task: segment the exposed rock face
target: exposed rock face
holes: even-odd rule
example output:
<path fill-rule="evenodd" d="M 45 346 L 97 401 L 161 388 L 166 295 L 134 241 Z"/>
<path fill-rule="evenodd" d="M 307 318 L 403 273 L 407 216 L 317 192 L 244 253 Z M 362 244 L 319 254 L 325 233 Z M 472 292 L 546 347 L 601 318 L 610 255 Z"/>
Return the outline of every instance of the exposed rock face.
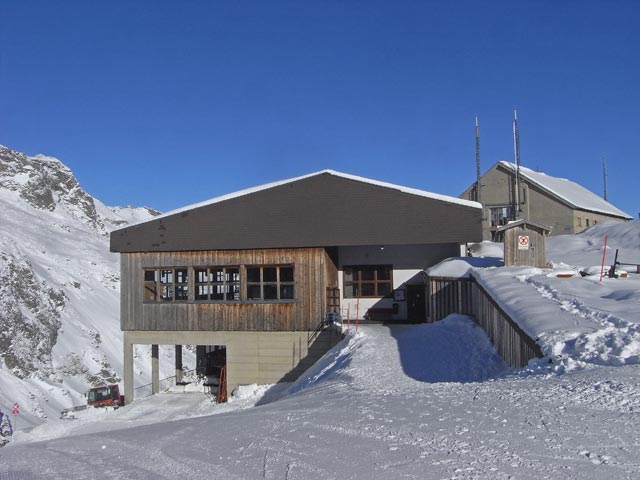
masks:
<path fill-rule="evenodd" d="M 61 203 L 68 206 L 70 212 L 75 213 L 78 218 L 98 228 L 104 228 L 104 224 L 98 216 L 93 198 L 82 189 L 70 169 L 54 158 L 41 155 L 31 157 L 4 147 L 0 145 L 0 187 L 19 192 L 21 197 L 35 208 L 50 211 L 55 211 L 57 205 Z"/>
<path fill-rule="evenodd" d="M 159 213 L 147 208 L 108 207 L 84 191 L 69 168 L 54 158 L 41 155 L 28 156 L 0 145 L 0 406 L 19 402 L 24 408 L 23 418 L 28 420 L 30 414 L 41 419 L 59 413 L 59 408 L 82 402 L 82 395 L 88 386 L 118 382 L 122 359 L 122 343 L 119 325 L 119 257 L 109 252 L 108 231 L 139 221 L 146 220 Z"/>
<path fill-rule="evenodd" d="M 0 253 L 0 317 L 2 325 L 0 332 L 0 355 L 4 360 L 5 365 L 17 378 L 25 378 L 37 372 L 43 375 L 51 374 L 51 351 L 56 342 L 61 324 L 60 315 L 65 305 L 65 295 L 63 291 L 52 288 L 37 279 L 29 262 L 23 259 L 17 259 L 7 253 Z"/>
<path fill-rule="evenodd" d="M 56 158 L 43 155 L 29 156 L 0 145 L 0 187 L 11 191 L 15 191 L 34 208 L 54 212 L 59 205 L 64 205 L 71 216 L 88 225 L 92 226 L 103 233 L 116 227 L 121 227 L 129 223 L 126 219 L 117 218 L 117 215 L 105 217 L 97 212 L 95 199 L 83 190 L 71 170 Z M 149 208 L 143 207 L 136 210 L 146 210 L 149 216 L 154 216 L 160 213 Z M 123 209 L 116 207 L 111 210 L 116 213 L 131 207 Z"/>

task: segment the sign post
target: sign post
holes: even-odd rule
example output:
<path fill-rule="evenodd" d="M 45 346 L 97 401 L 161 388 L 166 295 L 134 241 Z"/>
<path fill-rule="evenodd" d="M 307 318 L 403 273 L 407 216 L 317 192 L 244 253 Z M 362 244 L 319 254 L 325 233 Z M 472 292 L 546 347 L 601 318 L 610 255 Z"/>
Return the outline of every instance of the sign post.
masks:
<path fill-rule="evenodd" d="M 13 404 L 13 407 L 12 414 L 14 418 L 13 425 L 13 430 L 16 431 L 17 429 L 17 415 L 21 414 L 20 413 L 19 405 L 17 402 Z"/>

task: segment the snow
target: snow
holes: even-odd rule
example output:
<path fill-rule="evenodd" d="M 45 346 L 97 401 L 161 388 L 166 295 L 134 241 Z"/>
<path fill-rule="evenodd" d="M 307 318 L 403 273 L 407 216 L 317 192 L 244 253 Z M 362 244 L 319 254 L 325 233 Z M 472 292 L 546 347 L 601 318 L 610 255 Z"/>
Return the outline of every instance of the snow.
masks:
<path fill-rule="evenodd" d="M 434 325 L 409 325 L 401 326 L 363 325 L 358 335 L 351 333 L 281 398 L 266 404 L 253 397 L 255 408 L 222 411 L 218 414 L 180 419 L 173 409 L 178 402 L 192 402 L 192 395 L 173 399 L 168 393 L 103 416 L 111 418 L 122 415 L 118 422 L 87 422 L 86 434 L 66 430 L 61 436 L 36 443 L 15 442 L 1 451 L 0 475 L 10 478 L 145 478 L 166 477 L 251 479 L 256 478 L 318 479 L 369 478 L 633 478 L 639 474 L 637 417 L 640 406 L 640 372 L 637 366 L 601 367 L 563 374 L 524 375 L 503 366 L 480 329 L 468 318 L 456 315 Z M 144 418 L 143 411 L 155 416 L 157 423 L 113 430 Z M 210 406 L 211 409 L 234 408 L 234 404 Z"/>
<path fill-rule="evenodd" d="M 626 219 L 632 219 L 633 217 L 626 213 L 620 210 L 597 195 L 576 183 L 566 179 L 551 176 L 541 172 L 537 172 L 528 168 L 521 166 L 519 170 L 521 176 L 538 186 L 564 200 L 573 207 L 590 211 L 602 213 L 617 216 Z M 512 171 L 516 171 L 516 165 L 502 160 L 500 164 Z"/>
<path fill-rule="evenodd" d="M 57 417 L 62 409 L 85 403 L 82 394 L 95 382 L 103 382 L 111 376 L 116 382 L 122 369 L 122 336 L 119 326 L 119 256 L 109 252 L 108 230 L 116 226 L 150 217 L 155 213 L 148 208 L 109 207 L 90 197 L 82 190 L 68 168 L 55 158 L 42 156 L 30 157 L 4 149 L 0 153 L 0 297 L 0 338 L 4 332 L 15 330 L 8 345 L 0 341 L 0 410 L 10 413 L 13 403 L 19 403 L 21 407 L 17 428 L 23 432 Z M 39 178 L 47 178 L 42 191 L 51 191 L 58 199 L 52 209 L 35 207 L 28 199 L 29 185 Z M 142 346 L 136 349 L 136 370 L 142 383 L 150 383 L 150 373 L 145 369 L 149 347 Z M 172 352 L 167 352 L 161 366 L 163 376 L 173 375 Z M 33 361 L 33 368 L 7 363 L 10 354 Z M 193 366 L 193 355 L 186 350 L 185 361 Z M 87 205 L 95 207 L 95 217 L 87 216 Z M 54 343 L 49 349 L 43 344 Z M 19 183 L 24 189 L 14 188 Z"/>
<path fill-rule="evenodd" d="M 297 177 L 269 183 L 258 186 L 245 189 L 213 198 L 208 200 L 175 209 L 157 216 L 153 219 L 147 221 L 163 218 L 194 209 L 218 203 L 254 193 L 298 181 L 315 176 L 326 174 L 391 189 L 410 194 L 474 208 L 482 208 L 480 204 L 476 202 L 449 196 L 384 182 L 344 173 L 328 169 L 320 171 Z"/>
<path fill-rule="evenodd" d="M 428 275 L 434 277 L 459 278 L 468 277 L 471 271 L 476 268 L 486 268 L 502 266 L 503 264 L 502 258 L 494 257 L 457 257 L 444 260 L 432 267 L 425 270 Z"/>

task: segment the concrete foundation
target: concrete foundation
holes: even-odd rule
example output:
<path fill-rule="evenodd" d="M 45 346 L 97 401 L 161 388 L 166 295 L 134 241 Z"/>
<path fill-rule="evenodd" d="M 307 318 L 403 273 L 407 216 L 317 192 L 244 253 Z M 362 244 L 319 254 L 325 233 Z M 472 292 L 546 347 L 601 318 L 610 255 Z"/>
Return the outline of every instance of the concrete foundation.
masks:
<path fill-rule="evenodd" d="M 339 341 L 342 335 L 330 329 L 318 333 L 310 332 L 254 332 L 214 331 L 210 332 L 168 331 L 124 331 L 124 389 L 127 403 L 134 401 L 133 344 L 152 344 L 152 380 L 154 384 L 152 391 L 157 394 L 159 387 L 159 377 L 155 375 L 157 359 L 153 354 L 158 345 L 222 345 L 226 346 L 227 364 L 227 389 L 230 394 L 238 385 L 253 384 L 268 384 L 294 380 L 321 357 L 325 352 Z"/>

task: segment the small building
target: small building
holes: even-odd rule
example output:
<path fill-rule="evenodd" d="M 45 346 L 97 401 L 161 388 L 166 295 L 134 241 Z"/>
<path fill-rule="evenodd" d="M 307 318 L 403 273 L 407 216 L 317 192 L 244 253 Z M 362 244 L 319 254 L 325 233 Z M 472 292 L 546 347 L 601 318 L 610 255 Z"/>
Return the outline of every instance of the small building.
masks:
<path fill-rule="evenodd" d="M 121 253 L 121 327 L 124 337 L 124 396 L 133 400 L 133 344 L 152 344 L 153 392 L 158 391 L 158 345 L 176 345 L 176 371 L 180 370 L 182 345 L 198 345 L 198 351 L 211 357 L 212 367 L 225 363 L 229 391 L 241 384 L 264 384 L 293 380 L 324 353 L 335 341 L 323 326 L 328 312 L 343 316 L 381 318 L 391 321 L 425 321 L 425 289 L 421 271 L 448 257 L 460 255 L 461 244 L 481 240 L 481 208 L 478 203 L 327 170 L 244 190 L 170 212 L 143 223 L 112 232 L 111 251 Z"/>
<path fill-rule="evenodd" d="M 483 217 L 483 239 L 496 241 L 498 228 L 513 220 L 525 219 L 536 224 L 549 226 L 551 230 L 550 235 L 574 234 L 602 221 L 626 221 L 634 219 L 599 196 L 576 183 L 569 180 L 555 177 L 520 166 L 519 172 L 519 192 L 516 196 L 516 166 L 512 163 L 501 161 L 495 164 L 480 178 L 481 190 L 481 200 L 484 208 Z M 475 182 L 461 194 L 460 198 L 473 200 L 477 199 L 477 186 Z"/>
<path fill-rule="evenodd" d="M 549 234 L 551 229 L 549 227 L 532 223 L 525 220 L 512 221 L 498 228 L 498 234 L 503 237 L 504 247 L 504 266 L 532 266 L 542 268 L 547 267 L 545 247 L 545 239 Z"/>

